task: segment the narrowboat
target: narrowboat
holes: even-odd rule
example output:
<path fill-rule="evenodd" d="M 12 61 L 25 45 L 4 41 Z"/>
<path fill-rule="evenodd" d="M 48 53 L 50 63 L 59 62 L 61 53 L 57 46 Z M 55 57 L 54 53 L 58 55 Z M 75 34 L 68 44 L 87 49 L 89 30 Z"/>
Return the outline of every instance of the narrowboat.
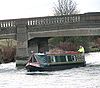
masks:
<path fill-rule="evenodd" d="M 72 51 L 65 51 L 67 52 L 53 53 L 34 53 L 30 56 L 28 61 L 25 67 L 28 72 L 41 71 L 52 71 L 63 70 L 71 68 L 79 67 L 83 67 L 87 65 L 86 64 L 85 58 L 83 53 L 76 52 Z"/>

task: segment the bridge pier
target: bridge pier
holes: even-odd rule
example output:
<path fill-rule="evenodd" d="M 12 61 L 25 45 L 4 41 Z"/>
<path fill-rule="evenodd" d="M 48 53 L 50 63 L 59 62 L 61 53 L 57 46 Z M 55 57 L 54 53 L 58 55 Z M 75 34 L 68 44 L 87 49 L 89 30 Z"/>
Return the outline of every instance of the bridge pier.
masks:
<path fill-rule="evenodd" d="M 25 65 L 27 62 L 28 58 L 31 53 L 30 53 L 32 50 L 36 52 L 43 52 L 48 51 L 48 38 L 46 37 L 47 38 L 43 37 L 39 38 L 39 37 L 34 39 L 34 38 L 28 42 L 28 38 L 27 25 L 27 21 L 25 21 L 17 20 L 16 23 L 16 38 L 17 42 L 16 53 L 16 58 L 15 56 L 16 62 L 16 67 L 19 68 L 25 66 Z"/>
<path fill-rule="evenodd" d="M 16 21 L 16 27 L 17 31 L 16 36 L 17 43 L 16 52 L 16 58 L 15 56 L 16 60 L 16 67 L 21 67 L 25 66 L 25 65 L 27 61 L 27 57 L 29 56 L 28 51 L 28 37 L 26 24 L 28 24 L 24 21 Z"/>

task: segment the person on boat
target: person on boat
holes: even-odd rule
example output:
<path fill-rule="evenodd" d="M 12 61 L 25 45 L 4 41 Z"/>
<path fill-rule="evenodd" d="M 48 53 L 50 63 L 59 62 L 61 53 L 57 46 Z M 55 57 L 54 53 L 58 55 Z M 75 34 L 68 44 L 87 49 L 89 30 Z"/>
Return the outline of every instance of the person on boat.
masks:
<path fill-rule="evenodd" d="M 44 47 L 41 47 L 39 51 L 39 53 L 44 53 L 45 55 L 46 51 Z"/>
<path fill-rule="evenodd" d="M 80 47 L 78 50 L 78 52 L 83 53 L 85 52 L 84 48 L 85 47 L 81 46 Z"/>
<path fill-rule="evenodd" d="M 31 51 L 31 56 L 29 58 L 28 62 L 34 62 L 32 61 L 36 62 L 36 60 L 34 56 L 35 51 L 34 53 L 34 51 Z"/>
<path fill-rule="evenodd" d="M 31 54 L 34 54 L 36 52 L 32 51 L 31 50 Z"/>

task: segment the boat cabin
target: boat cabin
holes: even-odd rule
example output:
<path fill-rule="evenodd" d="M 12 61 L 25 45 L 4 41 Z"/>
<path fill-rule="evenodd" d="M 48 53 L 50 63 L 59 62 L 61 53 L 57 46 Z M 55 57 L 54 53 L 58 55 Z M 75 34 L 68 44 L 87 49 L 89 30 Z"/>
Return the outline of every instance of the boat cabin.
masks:
<path fill-rule="evenodd" d="M 28 69 L 32 68 L 30 69 L 33 70 L 35 69 L 36 70 L 47 70 L 45 71 L 52 70 L 56 70 L 69 68 L 81 66 L 85 66 L 85 60 L 84 55 L 78 52 L 67 52 L 63 53 L 59 53 L 61 54 L 55 53 L 52 54 L 52 53 L 43 54 L 45 53 L 36 53 L 32 54 L 29 60 L 27 65 L 26 66 L 27 70 Z M 33 67 L 34 69 L 32 69 Z"/>
<path fill-rule="evenodd" d="M 38 53 L 34 53 L 36 54 L 32 55 L 30 60 L 33 64 L 33 62 L 38 62 L 42 64 L 47 64 L 45 63 L 50 64 L 65 63 L 63 62 L 67 63 L 76 62 L 81 62 L 85 61 L 84 55 L 83 57 L 80 53 L 72 53 L 58 54 L 50 54 Z"/>

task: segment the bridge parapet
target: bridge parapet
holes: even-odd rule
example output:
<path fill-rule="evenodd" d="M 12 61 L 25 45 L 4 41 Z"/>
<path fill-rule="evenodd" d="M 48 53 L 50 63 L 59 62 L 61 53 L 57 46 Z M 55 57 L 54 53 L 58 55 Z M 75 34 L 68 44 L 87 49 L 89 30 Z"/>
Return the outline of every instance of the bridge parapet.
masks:
<path fill-rule="evenodd" d="M 100 12 L 97 13 L 92 13 L 78 14 L 72 15 L 56 16 L 50 16 L 44 17 L 28 18 L 17 19 L 5 20 L 0 20 L 0 34 L 3 34 L 16 33 L 16 27 L 18 22 L 20 22 L 20 25 L 24 23 L 25 23 L 25 24 L 27 27 L 42 27 L 40 26 L 44 27 L 48 26 L 49 27 L 45 29 L 45 31 L 47 30 L 48 32 L 48 28 L 53 26 L 53 27 L 57 27 L 58 25 L 58 31 L 60 26 L 60 28 L 62 27 L 66 29 L 75 28 L 85 28 L 96 27 L 100 27 Z M 40 28 L 36 29 L 37 30 L 31 28 L 31 31 L 39 31 L 38 29 Z M 42 31 L 44 31 L 43 27 L 41 30 Z M 28 31 L 30 31 L 30 28 L 29 29 Z M 54 31 L 54 28 L 53 29 Z"/>
<path fill-rule="evenodd" d="M 84 22 L 88 21 L 95 22 L 93 21 L 97 22 L 95 21 L 100 21 L 100 13 L 99 12 L 97 13 L 91 13 L 79 14 L 71 15 L 57 16 L 49 16 L 43 17 L 29 18 L 16 19 L 4 20 L 0 20 L 0 28 L 3 27 L 7 28 L 8 27 L 15 27 L 16 25 L 16 21 L 22 22 L 26 21 L 25 24 L 26 22 L 28 26 L 33 25 L 31 26 L 38 25 L 43 25 L 56 24 L 69 23 Z"/>
<path fill-rule="evenodd" d="M 54 16 L 42 17 L 34 18 L 30 18 L 28 19 L 28 23 L 29 27 L 31 24 L 32 26 L 39 25 L 43 25 L 56 24 L 69 23 L 73 23 L 82 21 L 81 20 L 81 15 L 67 15 L 63 16 Z"/>
<path fill-rule="evenodd" d="M 0 34 L 5 34 L 16 33 L 15 24 L 15 20 L 0 20 Z"/>
<path fill-rule="evenodd" d="M 15 27 L 15 20 L 0 20 L 0 25 L 1 29 L 3 27 Z"/>

